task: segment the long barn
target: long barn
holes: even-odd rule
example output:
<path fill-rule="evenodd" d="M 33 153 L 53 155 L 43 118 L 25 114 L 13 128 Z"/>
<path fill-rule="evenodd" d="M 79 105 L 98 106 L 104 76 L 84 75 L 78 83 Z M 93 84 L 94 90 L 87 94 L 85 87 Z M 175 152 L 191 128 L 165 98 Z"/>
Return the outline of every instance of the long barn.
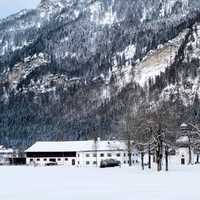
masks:
<path fill-rule="evenodd" d="M 55 163 L 59 165 L 69 166 L 84 167 L 100 166 L 101 160 L 112 159 L 120 161 L 121 165 L 125 165 L 129 163 L 129 159 L 127 147 L 126 143 L 123 141 L 100 141 L 102 140 L 95 141 L 91 140 L 89 141 L 76 141 L 54 142 L 37 142 L 32 146 L 25 151 L 26 155 L 26 163 L 29 165 L 34 165 L 45 166 L 50 164 Z M 133 149 L 131 153 L 131 160 L 132 164 L 138 163 L 138 153 Z"/>

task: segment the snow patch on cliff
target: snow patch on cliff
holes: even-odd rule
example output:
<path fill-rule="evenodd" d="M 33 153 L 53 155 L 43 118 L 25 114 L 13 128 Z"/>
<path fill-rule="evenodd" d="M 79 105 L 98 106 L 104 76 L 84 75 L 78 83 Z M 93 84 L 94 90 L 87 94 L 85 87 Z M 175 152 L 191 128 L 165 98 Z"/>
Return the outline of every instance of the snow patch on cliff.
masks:
<path fill-rule="evenodd" d="M 162 46 L 156 50 L 154 51 L 149 52 L 149 54 L 137 65 L 136 66 L 134 70 L 135 77 L 134 78 L 135 82 L 139 83 L 140 87 L 141 85 L 143 88 L 150 78 L 151 79 L 155 80 L 155 77 L 161 74 L 161 72 L 165 72 L 166 68 L 172 64 L 185 37 L 189 30 L 187 29 L 181 33 L 175 38 Z"/>
<path fill-rule="evenodd" d="M 111 4 L 108 8 L 106 8 L 102 5 L 103 3 L 98 1 L 90 5 L 89 10 L 90 8 L 91 16 L 91 21 L 92 21 L 99 25 L 113 25 L 111 24 L 116 23 L 120 20 L 118 20 L 116 12 L 113 11 L 113 8 L 114 0 L 113 0 Z"/>
<path fill-rule="evenodd" d="M 118 55 L 122 57 L 124 55 L 126 60 L 133 59 L 135 55 L 136 51 L 136 46 L 132 44 L 128 46 L 127 46 L 124 51 L 120 52 L 117 52 L 117 56 Z"/>
<path fill-rule="evenodd" d="M 25 62 L 21 62 L 15 65 L 13 69 L 11 71 L 7 72 L 8 81 L 9 81 L 11 88 L 14 92 L 17 92 L 17 87 L 18 85 L 21 81 L 26 79 L 30 73 L 32 73 L 35 69 L 48 63 L 49 61 L 47 55 L 43 54 L 44 53 L 40 53 L 37 55 L 35 54 L 34 56 L 25 58 L 24 61 Z"/>
<path fill-rule="evenodd" d="M 196 95 L 199 97 L 200 97 L 200 80 L 199 78 L 193 79 L 189 77 L 187 80 L 178 84 L 172 85 L 172 84 L 166 87 L 162 92 L 160 96 L 161 102 L 162 100 L 166 101 L 171 100 L 169 101 L 175 102 L 178 98 L 182 100 L 182 101 L 185 106 L 192 105 L 194 102 Z"/>
<path fill-rule="evenodd" d="M 182 5 L 182 10 L 187 10 L 189 6 L 189 0 L 166 0 L 162 1 L 162 6 L 160 10 L 160 16 L 162 17 L 166 17 L 164 16 L 169 15 L 171 14 L 173 9 L 177 3 L 183 4 Z"/>
<path fill-rule="evenodd" d="M 189 39 L 190 41 L 187 45 L 186 49 L 185 47 L 185 53 L 184 51 L 185 57 L 185 62 L 191 62 L 192 60 L 193 59 L 200 58 L 200 24 L 195 24 L 193 27 L 193 32 Z"/>

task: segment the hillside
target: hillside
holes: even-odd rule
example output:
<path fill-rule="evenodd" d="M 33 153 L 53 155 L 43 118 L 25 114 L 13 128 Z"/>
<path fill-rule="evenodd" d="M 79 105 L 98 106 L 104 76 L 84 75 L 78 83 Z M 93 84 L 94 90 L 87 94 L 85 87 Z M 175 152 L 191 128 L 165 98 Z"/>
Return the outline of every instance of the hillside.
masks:
<path fill-rule="evenodd" d="M 8 145 L 24 147 L 38 140 L 47 140 L 80 139 L 93 138 L 97 135 L 103 138 L 117 137 L 121 135 L 120 124 L 124 117 L 125 110 L 137 110 L 143 101 L 149 106 L 156 102 L 169 102 L 174 110 L 180 114 L 177 124 L 189 118 L 199 120 L 199 113 L 198 109 L 200 89 L 199 78 L 200 32 L 200 2 L 195 0 L 81 0 L 42 0 L 35 10 L 24 10 L 5 19 L 0 20 L 0 138 L 0 143 L 7 143 Z"/>

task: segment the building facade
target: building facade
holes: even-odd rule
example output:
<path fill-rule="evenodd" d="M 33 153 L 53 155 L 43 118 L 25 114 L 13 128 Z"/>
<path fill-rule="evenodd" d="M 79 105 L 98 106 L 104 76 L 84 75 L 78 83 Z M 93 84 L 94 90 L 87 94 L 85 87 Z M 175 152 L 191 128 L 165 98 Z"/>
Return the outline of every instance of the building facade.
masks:
<path fill-rule="evenodd" d="M 26 155 L 26 161 L 27 165 L 32 165 L 45 166 L 52 163 L 57 163 L 55 164 L 71 167 L 71 166 L 80 167 L 99 167 L 102 160 L 114 159 L 115 161 L 120 161 L 121 165 L 125 165 L 129 164 L 129 155 L 126 143 L 122 141 L 94 141 L 82 141 L 50 142 L 37 142 L 32 146 L 25 151 Z M 137 151 L 133 149 L 130 154 L 131 154 L 131 160 L 132 164 L 138 163 L 138 155 Z"/>
<path fill-rule="evenodd" d="M 195 144 L 198 140 L 198 138 L 196 134 L 192 129 L 191 127 L 184 123 L 180 126 L 180 131 L 177 138 L 176 143 L 176 152 L 175 156 L 174 163 L 184 165 L 191 164 L 195 164 L 197 159 L 198 154 L 197 153 L 197 148 L 196 150 L 197 145 Z"/>

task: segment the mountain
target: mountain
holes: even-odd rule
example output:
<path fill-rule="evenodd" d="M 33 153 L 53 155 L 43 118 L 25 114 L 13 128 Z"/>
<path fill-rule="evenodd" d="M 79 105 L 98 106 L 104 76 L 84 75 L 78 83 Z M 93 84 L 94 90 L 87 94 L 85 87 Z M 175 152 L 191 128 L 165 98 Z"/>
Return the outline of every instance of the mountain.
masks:
<path fill-rule="evenodd" d="M 97 135 L 104 138 L 119 137 L 121 133 L 120 124 L 126 111 L 134 110 L 135 113 L 144 101 L 149 107 L 155 102 L 170 102 L 174 110 L 180 114 L 179 123 L 189 117 L 199 119 L 199 113 L 198 109 L 200 89 L 199 78 L 200 32 L 200 2 L 196 0 L 68 0 L 42 0 L 36 9 L 30 10 L 25 10 L 4 19 L 0 20 L 0 133 L 0 142 L 13 146 L 25 147 L 37 140 L 53 140 L 93 138 Z"/>

